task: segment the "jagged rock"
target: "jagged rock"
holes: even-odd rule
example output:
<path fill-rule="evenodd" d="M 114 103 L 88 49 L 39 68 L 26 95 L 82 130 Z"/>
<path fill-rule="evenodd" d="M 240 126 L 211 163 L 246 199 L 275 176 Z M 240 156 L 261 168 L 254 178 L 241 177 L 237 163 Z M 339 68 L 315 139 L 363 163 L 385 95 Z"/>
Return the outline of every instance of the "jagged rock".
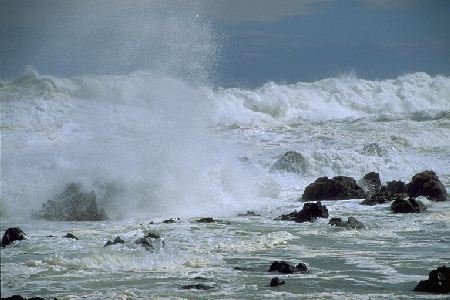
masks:
<path fill-rule="evenodd" d="M 366 192 L 362 188 L 358 186 L 354 178 L 343 176 L 337 176 L 330 179 L 327 177 L 322 177 L 318 178 L 315 182 L 307 186 L 302 196 L 302 200 L 306 201 L 323 200 L 335 200 L 358 199 L 363 199 L 367 197 Z"/>
<path fill-rule="evenodd" d="M 248 211 L 245 213 L 240 213 L 236 215 L 238 216 L 261 216 L 261 215 L 256 213 L 253 211 Z"/>
<path fill-rule="evenodd" d="M 38 297 L 34 297 L 26 298 L 19 295 L 13 295 L 13 296 L 1 298 L 3 300 L 45 300 L 45 298 Z M 54 300 L 57 300 L 57 298 L 54 298 Z"/>
<path fill-rule="evenodd" d="M 285 261 L 276 261 L 272 263 L 270 267 L 269 272 L 277 272 L 281 273 L 290 274 L 297 272 L 299 272 L 303 273 L 308 272 L 308 268 L 307 267 L 304 263 L 300 263 L 296 266 L 290 264 Z"/>
<path fill-rule="evenodd" d="M 428 280 L 420 281 L 413 291 L 425 292 L 436 293 L 450 293 L 450 268 L 445 266 L 439 267 L 436 270 L 432 270 L 429 274 Z"/>
<path fill-rule="evenodd" d="M 391 205 L 391 210 L 395 213 L 419 213 L 424 211 L 427 209 L 425 205 L 420 201 L 419 201 L 414 198 L 411 197 L 408 199 L 395 200 Z"/>
<path fill-rule="evenodd" d="M 203 284 L 191 284 L 189 285 L 185 285 L 180 288 L 184 289 L 188 289 L 203 290 L 208 290 L 213 288 L 214 287 Z"/>
<path fill-rule="evenodd" d="M 307 168 L 307 164 L 305 158 L 299 153 L 295 151 L 288 151 L 272 165 L 270 171 L 283 171 L 297 173 L 303 173 L 305 172 Z"/>
<path fill-rule="evenodd" d="M 318 218 L 328 218 L 328 210 L 326 206 L 322 205 L 320 201 L 315 203 L 311 202 L 312 203 L 305 203 L 301 211 L 297 212 L 297 211 L 277 217 L 275 220 L 294 221 L 298 223 L 309 222 L 314 222 Z"/>
<path fill-rule="evenodd" d="M 34 217 L 52 221 L 99 221 L 108 219 L 104 211 L 98 210 L 97 205 L 95 192 L 85 193 L 81 192 L 79 184 L 71 183 L 64 192 L 59 195 L 53 200 L 49 200 L 45 203 L 42 204 L 42 209 L 38 212 L 34 214 Z"/>
<path fill-rule="evenodd" d="M 361 222 L 357 220 L 353 217 L 348 217 L 348 221 L 344 221 L 340 218 L 334 217 L 330 219 L 329 224 L 338 227 L 346 228 L 347 229 L 364 229 L 365 227 L 365 225 Z"/>
<path fill-rule="evenodd" d="M 135 241 L 136 244 L 140 244 L 141 245 L 147 250 L 152 251 L 156 251 L 160 250 L 161 247 L 164 246 L 164 241 L 160 236 L 158 233 L 153 232 L 149 232 L 146 236 Z"/>
<path fill-rule="evenodd" d="M 2 238 L 1 245 L 3 247 L 12 243 L 17 240 L 22 240 L 26 239 L 26 234 L 18 227 L 14 227 L 12 228 L 8 228 L 5 232 Z"/>
<path fill-rule="evenodd" d="M 77 240 L 79 239 L 74 235 L 72 233 L 68 233 L 64 236 L 62 237 L 67 238 L 69 238 Z"/>
<path fill-rule="evenodd" d="M 366 191 L 368 195 L 372 195 L 379 191 L 381 187 L 381 182 L 380 178 L 379 173 L 373 172 L 371 172 L 364 175 L 364 177 L 359 181 L 359 185 Z"/>
<path fill-rule="evenodd" d="M 395 194 L 405 194 L 407 191 L 405 183 L 401 181 L 397 181 L 393 180 L 393 181 L 386 182 L 385 185 L 382 186 L 380 190 L 380 192 Z"/>
<path fill-rule="evenodd" d="M 168 224 L 175 223 L 181 220 L 179 219 L 181 218 L 169 218 L 171 219 L 164 220 L 162 223 Z"/>
<path fill-rule="evenodd" d="M 204 217 L 206 218 L 202 218 L 198 220 L 196 220 L 196 222 L 201 223 L 215 223 L 218 221 L 210 217 Z"/>
<path fill-rule="evenodd" d="M 380 146 L 379 144 L 375 143 L 371 143 L 363 146 L 361 153 L 371 156 L 377 156 L 382 157 L 387 155 L 388 153 L 388 151 Z"/>
<path fill-rule="evenodd" d="M 270 286 L 273 287 L 274 287 L 285 284 L 285 281 L 280 281 L 278 277 L 274 277 L 271 279 Z"/>
<path fill-rule="evenodd" d="M 405 194 L 396 194 L 388 192 L 384 192 L 380 191 L 370 196 L 370 197 L 359 203 L 362 205 L 366 205 L 371 206 L 397 200 L 401 200 L 409 195 Z"/>
<path fill-rule="evenodd" d="M 410 182 L 406 185 L 407 193 L 412 197 L 424 196 L 428 199 L 434 201 L 445 201 L 447 197 L 447 192 L 444 186 L 434 171 L 424 171 L 413 176 Z"/>
<path fill-rule="evenodd" d="M 120 238 L 120 236 L 117 237 L 113 240 L 115 241 L 112 241 L 108 240 L 106 244 L 105 243 L 104 247 L 117 244 L 122 244 L 126 242 Z"/>

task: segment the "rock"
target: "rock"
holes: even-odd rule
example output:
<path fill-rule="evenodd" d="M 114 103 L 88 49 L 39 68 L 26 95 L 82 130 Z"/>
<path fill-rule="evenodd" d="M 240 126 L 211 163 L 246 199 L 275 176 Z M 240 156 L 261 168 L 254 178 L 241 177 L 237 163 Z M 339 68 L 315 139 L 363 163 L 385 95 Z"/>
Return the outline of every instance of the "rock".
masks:
<path fill-rule="evenodd" d="M 379 191 L 381 187 L 381 182 L 380 178 L 379 173 L 374 172 L 370 172 L 365 175 L 364 176 L 359 182 L 361 187 L 366 191 L 368 195 L 372 195 Z"/>
<path fill-rule="evenodd" d="M 271 279 L 270 286 L 273 287 L 274 287 L 285 284 L 285 281 L 280 281 L 278 277 L 274 277 Z"/>
<path fill-rule="evenodd" d="M 156 251 L 160 250 L 161 247 L 164 246 L 164 241 L 160 236 L 158 233 L 153 232 L 149 232 L 146 236 L 135 241 L 136 244 L 140 244 L 141 245 L 147 250 L 152 251 Z"/>
<path fill-rule="evenodd" d="M 203 290 L 208 290 L 213 288 L 214 287 L 203 284 L 191 284 L 189 285 L 185 285 L 180 288 L 184 289 L 188 289 Z"/>
<path fill-rule="evenodd" d="M 120 238 L 120 236 L 117 237 L 113 240 L 115 241 L 112 241 L 108 240 L 106 244 L 105 243 L 104 247 L 117 244 L 123 244 L 126 242 Z"/>
<path fill-rule="evenodd" d="M 380 192 L 382 192 L 394 194 L 403 194 L 407 192 L 405 183 L 401 181 L 394 181 L 396 180 L 387 182 L 381 187 Z"/>
<path fill-rule="evenodd" d="M 67 233 L 64 237 L 63 235 L 63 238 L 69 238 L 73 239 L 78 240 L 78 238 L 76 236 L 71 233 Z"/>
<path fill-rule="evenodd" d="M 8 228 L 5 232 L 2 238 L 1 245 L 3 247 L 4 247 L 12 243 L 17 240 L 22 240 L 26 239 L 26 234 L 18 227 L 14 227 L 12 228 Z"/>
<path fill-rule="evenodd" d="M 168 224 L 175 223 L 181 220 L 179 219 L 181 218 L 169 218 L 171 219 L 164 220 L 162 223 Z"/>
<path fill-rule="evenodd" d="M 256 213 L 253 211 L 248 211 L 244 214 L 245 213 L 240 213 L 236 215 L 238 216 L 261 216 L 261 215 Z"/>
<path fill-rule="evenodd" d="M 306 171 L 307 167 L 306 161 L 304 157 L 299 153 L 295 151 L 288 151 L 272 165 L 270 171 L 283 171 L 295 173 L 303 173 Z"/>
<path fill-rule="evenodd" d="M 98 210 L 95 192 L 85 193 L 81 192 L 81 188 L 79 184 L 71 183 L 64 192 L 59 195 L 53 200 L 49 200 L 45 203 L 42 204 L 42 209 L 33 215 L 34 217 L 51 221 L 99 221 L 108 219 L 104 211 Z"/>
<path fill-rule="evenodd" d="M 365 225 L 361 222 L 357 220 L 353 217 L 348 217 L 348 220 L 343 222 L 341 218 L 334 217 L 330 219 L 329 224 L 338 227 L 340 227 L 348 229 L 364 229 L 365 227 Z"/>
<path fill-rule="evenodd" d="M 249 157 L 245 156 L 241 156 L 243 157 L 239 157 L 239 161 L 245 163 L 249 162 Z"/>
<path fill-rule="evenodd" d="M 207 218 L 202 218 L 198 220 L 196 220 L 196 222 L 201 223 L 215 223 L 218 221 L 210 217 L 205 217 Z"/>
<path fill-rule="evenodd" d="M 425 292 L 436 293 L 450 293 L 450 268 L 445 266 L 439 267 L 436 270 L 432 270 L 429 274 L 428 280 L 420 281 L 413 291 Z"/>
<path fill-rule="evenodd" d="M 45 298 L 37 297 L 35 297 L 25 298 L 19 295 L 14 295 L 12 296 L 3 298 L 3 297 L 0 299 L 5 300 L 45 300 Z M 57 300 L 55 297 L 54 300 Z"/>
<path fill-rule="evenodd" d="M 388 153 L 388 151 L 380 146 L 379 144 L 375 143 L 371 143 L 363 146 L 361 153 L 362 153 L 369 156 L 377 156 L 382 157 L 387 155 Z"/>
<path fill-rule="evenodd" d="M 407 193 L 412 197 L 425 196 L 428 200 L 437 201 L 445 201 L 447 197 L 447 192 L 444 186 L 434 171 L 424 171 L 413 176 L 410 182 L 406 185 Z"/>
<path fill-rule="evenodd" d="M 359 203 L 362 205 L 366 205 L 371 206 L 397 200 L 401 200 L 405 197 L 407 197 L 407 194 L 396 194 L 388 192 L 384 192 L 380 191 L 370 196 L 370 197 Z"/>
<path fill-rule="evenodd" d="M 337 176 L 330 179 L 327 177 L 322 177 L 318 178 L 315 182 L 307 186 L 302 196 L 302 200 L 306 201 L 325 200 L 335 200 L 358 199 L 363 199 L 367 197 L 366 192 L 362 188 L 358 186 L 354 178 L 343 176 Z"/>
<path fill-rule="evenodd" d="M 284 261 L 276 261 L 272 263 L 270 267 L 269 272 L 277 272 L 281 273 L 290 274 L 297 272 L 302 272 L 300 273 L 308 272 L 308 269 L 306 265 L 302 263 L 300 263 L 296 266 L 291 265 L 288 263 Z"/>
<path fill-rule="evenodd" d="M 319 218 L 328 218 L 328 210 L 326 206 L 322 205 L 320 201 L 314 203 L 313 202 L 309 203 L 305 203 L 301 211 L 297 212 L 297 211 L 277 217 L 275 220 L 281 220 L 294 221 L 298 223 L 308 222 L 312 222 Z"/>
<path fill-rule="evenodd" d="M 391 205 L 391 210 L 395 213 L 419 213 L 424 211 L 427 209 L 425 205 L 420 201 L 419 201 L 414 198 L 410 197 L 409 199 L 399 199 L 394 201 Z"/>

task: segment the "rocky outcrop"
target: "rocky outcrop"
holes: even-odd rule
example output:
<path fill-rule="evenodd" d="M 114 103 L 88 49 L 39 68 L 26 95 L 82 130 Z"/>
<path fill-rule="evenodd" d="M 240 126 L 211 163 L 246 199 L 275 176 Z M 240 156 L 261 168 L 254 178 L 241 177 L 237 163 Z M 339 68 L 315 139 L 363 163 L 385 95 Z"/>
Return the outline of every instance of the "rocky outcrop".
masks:
<path fill-rule="evenodd" d="M 164 244 L 164 241 L 157 232 L 150 232 L 142 238 L 139 238 L 139 239 L 135 241 L 135 243 L 143 246 L 146 250 L 151 251 L 159 251 Z"/>
<path fill-rule="evenodd" d="M 70 183 L 64 192 L 59 195 L 53 200 L 49 200 L 45 203 L 42 204 L 42 209 L 38 212 L 34 214 L 34 217 L 51 221 L 99 221 L 108 219 L 104 211 L 98 209 L 95 192 L 86 193 L 82 193 L 80 185 L 74 183 Z"/>
<path fill-rule="evenodd" d="M 302 196 L 302 200 L 306 201 L 325 200 L 335 200 L 358 199 L 363 199 L 367 197 L 366 193 L 356 182 L 354 178 L 343 176 L 337 176 L 330 179 L 327 177 L 322 177 L 318 178 L 315 182 L 307 186 Z"/>
<path fill-rule="evenodd" d="M 413 176 L 410 182 L 406 185 L 407 193 L 412 197 L 424 196 L 428 199 L 434 201 L 445 201 L 447 197 L 447 192 L 444 186 L 434 171 L 424 171 Z"/>
<path fill-rule="evenodd" d="M 290 221 L 294 221 L 298 223 L 309 222 L 314 222 L 318 218 L 328 218 L 328 210 L 326 206 L 322 205 L 320 201 L 317 202 L 305 203 L 301 211 L 295 211 L 291 213 L 282 215 L 274 219 L 277 220 Z"/>
<path fill-rule="evenodd" d="M 425 205 L 420 201 L 419 201 L 414 198 L 410 197 L 409 199 L 399 199 L 394 201 L 391 205 L 391 210 L 395 213 L 418 213 L 423 212 L 427 209 Z"/>
<path fill-rule="evenodd" d="M 304 263 L 300 263 L 295 266 L 290 264 L 285 261 L 274 261 L 271 265 L 269 270 L 267 271 L 272 272 L 277 272 L 281 273 L 290 274 L 298 272 L 303 273 L 308 272 L 308 268 L 307 267 Z"/>
<path fill-rule="evenodd" d="M 17 240 L 22 240 L 26 239 L 26 234 L 18 227 L 14 227 L 12 228 L 8 228 L 5 232 L 2 238 L 1 245 L 3 247 L 4 247 L 12 243 Z"/>
<path fill-rule="evenodd" d="M 397 194 L 404 194 L 407 192 L 405 183 L 401 181 L 396 181 L 395 180 L 387 182 L 381 187 L 380 192 L 386 193 Z"/>
<path fill-rule="evenodd" d="M 280 279 L 278 277 L 274 277 L 271 279 L 270 286 L 273 287 L 274 287 L 285 284 L 285 281 L 278 280 Z"/>
<path fill-rule="evenodd" d="M 78 237 L 77 237 L 71 233 L 67 233 L 64 237 L 63 235 L 63 238 L 68 238 L 78 240 Z"/>
<path fill-rule="evenodd" d="M 108 240 L 104 246 L 104 247 L 117 244 L 123 244 L 126 242 L 120 238 L 120 236 L 117 237 L 113 240 L 115 241 Z"/>
<path fill-rule="evenodd" d="M 364 176 L 359 182 L 359 185 L 365 190 L 368 195 L 369 196 L 374 194 L 380 190 L 381 186 L 381 182 L 380 178 L 379 173 L 374 172 L 370 172 L 365 175 Z"/>
<path fill-rule="evenodd" d="M 165 220 L 161 223 L 167 224 L 176 223 L 180 221 L 180 218 L 171 218 L 166 220 Z"/>
<path fill-rule="evenodd" d="M 192 289 L 197 290 L 206 290 L 213 289 L 213 287 L 208 285 L 202 284 L 192 284 L 188 285 L 185 285 L 180 288 L 190 290 Z"/>
<path fill-rule="evenodd" d="M 255 217 L 257 216 L 261 216 L 261 215 L 256 213 L 253 211 L 248 211 L 245 213 L 240 213 L 236 215 L 238 216 L 242 216 L 240 217 L 247 216 Z"/>
<path fill-rule="evenodd" d="M 334 217 L 330 219 L 329 224 L 333 226 L 339 227 L 347 229 L 365 229 L 365 225 L 361 222 L 357 220 L 353 217 L 348 217 L 348 221 L 344 221 L 340 218 Z"/>
<path fill-rule="evenodd" d="M 288 151 L 273 164 L 270 170 L 271 171 L 283 171 L 287 172 L 298 173 L 300 174 L 305 172 L 307 168 L 307 166 L 306 159 L 299 153 L 295 151 Z"/>
<path fill-rule="evenodd" d="M 202 218 L 198 220 L 195 221 L 198 223 L 215 223 L 218 221 L 216 220 L 211 217 L 204 217 L 206 218 Z"/>
<path fill-rule="evenodd" d="M 450 293 L 450 268 L 445 266 L 439 267 L 435 270 L 432 270 L 429 274 L 429 278 L 426 280 L 418 282 L 420 283 L 415 287 L 414 291 L 424 292 L 437 293 Z"/>
<path fill-rule="evenodd" d="M 396 194 L 388 192 L 384 192 L 380 191 L 372 195 L 371 196 L 360 203 L 362 205 L 366 205 L 371 206 L 379 204 L 383 204 L 389 202 L 397 200 L 401 200 L 406 197 L 407 197 L 407 194 Z"/>
<path fill-rule="evenodd" d="M 39 297 L 34 297 L 26 298 L 19 295 L 13 295 L 13 296 L 1 298 L 3 300 L 45 300 L 45 298 Z M 57 300 L 57 298 L 52 298 L 55 300 Z"/>

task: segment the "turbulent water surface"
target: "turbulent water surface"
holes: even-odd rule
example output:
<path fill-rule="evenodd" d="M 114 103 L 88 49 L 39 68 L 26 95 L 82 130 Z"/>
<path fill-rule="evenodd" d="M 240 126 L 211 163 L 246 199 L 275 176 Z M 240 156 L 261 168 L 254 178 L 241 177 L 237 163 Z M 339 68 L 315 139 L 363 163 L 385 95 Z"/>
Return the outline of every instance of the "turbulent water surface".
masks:
<path fill-rule="evenodd" d="M 429 209 L 422 214 L 391 214 L 388 204 L 371 207 L 359 205 L 360 200 L 324 201 L 332 217 L 355 217 L 367 225 L 365 230 L 342 230 L 329 226 L 327 218 L 303 224 L 272 220 L 277 216 L 303 207 L 298 200 L 306 185 L 320 176 L 346 175 L 358 179 L 370 171 L 379 172 L 383 182 L 391 180 L 409 181 L 416 172 L 433 169 L 449 191 L 450 181 L 450 78 L 442 76 L 432 77 L 424 73 L 408 74 L 392 80 L 366 81 L 351 76 L 289 85 L 267 84 L 257 89 L 211 89 L 153 72 L 137 72 L 126 75 L 84 76 L 69 78 L 43 76 L 31 69 L 18 79 L 0 82 L 2 145 L 1 231 L 13 226 L 22 227 L 29 239 L 1 249 L 1 296 L 16 294 L 64 299 L 144 298 L 321 298 L 328 299 L 351 298 L 443 298 L 447 296 L 418 294 L 412 291 L 418 281 L 426 278 L 430 270 L 450 262 L 450 202 L 437 203 L 422 199 Z M 42 203 L 60 193 L 69 182 L 78 182 L 86 192 L 95 191 L 101 206 L 112 220 L 99 222 L 54 222 L 30 220 L 30 216 Z M 273 274 L 266 272 L 274 260 L 307 263 L 310 273 L 278 276 L 287 283 L 277 288 L 268 287 Z M 299 174 L 269 171 L 271 166 L 287 150 L 296 150 L 306 158 L 306 170 Z M 150 230 L 160 232 L 166 245 L 158 252 L 148 251 L 132 242 Z M 213 288 L 205 291 L 185 290 L 180 287 L 190 284 L 203 284 Z M 196 219 L 207 216 L 217 218 L 221 222 L 210 224 L 195 223 Z M 120 235 L 127 243 L 106 247 L 102 245 Z M 254 210 L 262 216 L 236 217 L 247 210 Z M 180 216 L 178 223 L 162 224 L 162 219 Z M 75 234 L 80 240 L 61 238 L 68 232 Z"/>

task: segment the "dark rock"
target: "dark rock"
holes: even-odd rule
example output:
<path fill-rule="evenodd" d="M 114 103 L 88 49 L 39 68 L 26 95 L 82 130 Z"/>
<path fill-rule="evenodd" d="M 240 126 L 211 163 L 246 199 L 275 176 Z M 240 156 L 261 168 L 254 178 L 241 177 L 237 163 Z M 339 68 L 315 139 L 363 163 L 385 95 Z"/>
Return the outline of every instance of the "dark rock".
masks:
<path fill-rule="evenodd" d="M 168 224 L 175 223 L 181 220 L 179 219 L 181 218 L 169 218 L 171 219 L 164 220 L 162 223 Z"/>
<path fill-rule="evenodd" d="M 323 200 L 335 200 L 358 199 L 362 199 L 367 197 L 366 192 L 362 188 L 358 186 L 354 178 L 343 176 L 337 176 L 330 179 L 327 177 L 322 177 L 318 178 L 315 182 L 307 186 L 302 196 L 302 200 L 306 201 Z"/>
<path fill-rule="evenodd" d="M 242 271 L 254 271 L 254 270 L 253 268 L 241 267 L 234 267 L 233 270 Z"/>
<path fill-rule="evenodd" d="M 407 197 L 407 194 L 396 194 L 388 192 L 384 192 L 380 191 L 370 196 L 370 197 L 359 203 L 362 205 L 366 205 L 371 206 L 397 200 L 401 200 L 406 197 Z"/>
<path fill-rule="evenodd" d="M 196 222 L 201 223 L 215 223 L 218 221 L 210 217 L 205 217 L 207 218 L 202 218 L 198 220 L 196 220 Z"/>
<path fill-rule="evenodd" d="M 62 237 L 67 238 L 69 238 L 77 240 L 79 239 L 74 235 L 72 233 L 68 233 L 64 236 Z"/>
<path fill-rule="evenodd" d="M 261 216 L 261 215 L 256 213 L 253 211 L 248 211 L 245 213 L 240 213 L 236 215 L 238 216 Z"/>
<path fill-rule="evenodd" d="M 299 153 L 294 151 L 288 151 L 272 165 L 270 171 L 283 171 L 297 173 L 303 173 L 306 171 L 307 167 L 306 161 L 304 157 Z"/>
<path fill-rule="evenodd" d="M 112 241 L 108 240 L 106 244 L 105 243 L 104 247 L 117 244 L 121 244 L 125 243 L 124 239 L 123 241 L 119 236 L 115 238 L 114 241 Z"/>
<path fill-rule="evenodd" d="M 19 295 L 13 295 L 13 296 L 1 298 L 3 300 L 45 300 L 45 298 L 38 297 L 34 297 L 26 298 Z M 55 297 L 54 300 L 56 299 L 57 300 Z"/>
<path fill-rule="evenodd" d="M 434 171 L 424 171 L 413 176 L 410 182 L 406 185 L 407 193 L 412 197 L 424 196 L 428 199 L 434 201 L 445 201 L 447 197 L 447 192 L 444 186 Z"/>
<path fill-rule="evenodd" d="M 379 191 L 381 187 L 381 182 L 380 178 L 379 173 L 374 172 L 370 172 L 365 175 L 364 176 L 359 182 L 361 187 L 366 191 L 368 195 L 372 195 Z"/>
<path fill-rule="evenodd" d="M 406 186 L 404 182 L 400 181 L 396 181 L 394 180 L 392 181 L 386 182 L 385 185 L 382 186 L 380 190 L 380 192 L 395 194 L 403 194 L 407 192 Z"/>
<path fill-rule="evenodd" d="M 306 265 L 302 263 L 300 263 L 296 266 L 291 265 L 288 263 L 284 261 L 276 261 L 272 263 L 270 267 L 269 272 L 277 272 L 281 273 L 290 274 L 297 272 L 302 272 L 300 273 L 308 272 L 308 269 Z"/>
<path fill-rule="evenodd" d="M 182 286 L 182 289 L 187 289 L 204 290 L 208 290 L 213 288 L 214 287 L 203 284 L 189 284 L 191 285 L 186 285 Z"/>
<path fill-rule="evenodd" d="M 249 162 L 249 158 L 246 156 L 241 156 L 243 157 L 239 157 L 239 161 L 242 162 Z"/>
<path fill-rule="evenodd" d="M 8 228 L 5 232 L 2 238 L 1 245 L 3 247 L 12 243 L 17 240 L 22 240 L 26 239 L 26 234 L 18 227 L 14 227 L 12 228 Z"/>
<path fill-rule="evenodd" d="M 285 281 L 280 281 L 278 277 L 274 277 L 271 279 L 270 286 L 273 287 L 274 287 L 285 284 Z"/>
<path fill-rule="evenodd" d="M 445 266 L 439 267 L 435 270 L 432 270 L 429 274 L 429 278 L 426 280 L 418 282 L 420 283 L 415 287 L 414 291 L 424 292 L 437 293 L 450 293 L 450 268 Z"/>
<path fill-rule="evenodd" d="M 365 225 L 361 222 L 357 220 L 353 217 L 348 217 L 348 220 L 343 222 L 341 218 L 334 217 L 330 219 L 329 224 L 338 227 L 340 227 L 348 229 L 364 229 L 365 227 Z"/>
<path fill-rule="evenodd" d="M 79 184 L 71 183 L 64 192 L 59 195 L 53 200 L 49 200 L 45 203 L 42 204 L 42 209 L 38 212 L 33 214 L 33 216 L 39 219 L 43 219 L 53 221 L 99 221 L 108 219 L 104 211 L 102 210 L 98 210 L 95 192 L 85 193 L 81 192 L 81 188 Z"/>
<path fill-rule="evenodd" d="M 377 156 L 382 157 L 387 155 L 388 153 L 388 151 L 380 146 L 379 144 L 375 143 L 371 143 L 363 146 L 361 153 L 371 156 Z"/>
<path fill-rule="evenodd" d="M 301 211 L 297 212 L 297 211 L 277 217 L 275 220 L 281 220 L 294 221 L 298 223 L 308 222 L 312 222 L 319 218 L 328 218 L 328 210 L 326 206 L 322 205 L 320 201 L 314 203 L 313 202 L 309 203 L 305 203 Z"/>
<path fill-rule="evenodd" d="M 395 200 L 391 205 L 391 210 L 395 213 L 419 213 L 424 211 L 427 209 L 425 205 L 420 201 L 419 201 L 414 198 L 411 197 L 408 199 Z"/>
<path fill-rule="evenodd" d="M 163 245 L 164 247 L 164 241 L 160 236 L 158 233 L 153 232 L 149 232 L 146 236 L 135 241 L 136 244 L 140 244 L 141 245 L 147 250 L 152 251 L 158 251 Z"/>

